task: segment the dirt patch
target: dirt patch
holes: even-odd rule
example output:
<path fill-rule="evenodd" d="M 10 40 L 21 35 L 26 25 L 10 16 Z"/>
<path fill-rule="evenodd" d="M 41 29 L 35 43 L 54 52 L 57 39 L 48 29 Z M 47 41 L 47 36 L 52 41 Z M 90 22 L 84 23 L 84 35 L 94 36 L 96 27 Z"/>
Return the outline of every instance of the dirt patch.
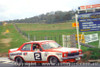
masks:
<path fill-rule="evenodd" d="M 0 34 L 5 35 L 10 32 L 3 32 Z"/>
<path fill-rule="evenodd" d="M 87 51 L 82 54 L 87 56 L 85 58 L 78 61 L 78 63 L 88 63 L 88 58 L 90 57 L 91 53 L 91 51 Z"/>
<path fill-rule="evenodd" d="M 86 54 L 87 55 L 87 59 L 91 54 L 91 51 L 87 51 L 82 54 Z"/>
<path fill-rule="evenodd" d="M 83 59 L 80 60 L 76 63 L 87 63 L 89 62 Z"/>
<path fill-rule="evenodd" d="M 1 39 L 1 41 L 0 42 L 5 44 L 6 46 L 10 46 L 9 42 L 10 43 L 12 39 L 13 38 L 7 38 L 5 39 Z"/>
<path fill-rule="evenodd" d="M 2 32 L 2 35 L 5 35 L 6 33 L 7 32 Z"/>
<path fill-rule="evenodd" d="M 5 39 L 1 39 L 1 42 L 4 43 L 10 43 L 12 39 L 13 38 L 7 38 Z"/>

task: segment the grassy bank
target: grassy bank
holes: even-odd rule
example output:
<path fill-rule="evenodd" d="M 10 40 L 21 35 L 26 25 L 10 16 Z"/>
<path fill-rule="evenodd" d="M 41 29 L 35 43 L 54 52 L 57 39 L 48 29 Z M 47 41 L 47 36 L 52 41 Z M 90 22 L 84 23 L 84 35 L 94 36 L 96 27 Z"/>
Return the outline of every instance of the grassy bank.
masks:
<path fill-rule="evenodd" d="M 18 27 L 24 32 L 28 35 L 28 33 L 31 37 L 32 39 L 34 36 L 38 36 L 38 39 L 36 40 L 39 40 L 39 36 L 41 40 L 42 38 L 43 37 L 51 37 L 52 40 L 55 40 L 55 36 L 57 36 L 56 39 L 57 42 L 61 41 L 60 42 L 61 46 L 62 44 L 62 37 L 60 36 L 65 35 L 77 34 L 76 33 L 76 29 L 72 27 L 72 22 L 70 22 L 68 23 L 51 24 L 17 24 Z M 29 40 L 25 40 L 25 38 L 20 34 L 17 31 L 13 25 L 14 24 L 9 24 L 5 26 L 0 26 L 0 53 L 7 53 L 9 49 L 14 48 L 16 48 L 22 45 L 23 43 L 28 41 Z M 97 53 L 99 52 L 96 52 L 95 51 L 95 50 L 91 48 L 90 50 L 88 47 L 86 47 L 82 46 L 82 48 L 83 52 L 90 51 L 91 51 L 95 52 L 95 53 L 92 54 L 92 53 L 90 54 L 94 55 L 92 56 L 91 57 L 99 55 Z M 96 31 L 94 32 L 86 32 L 83 34 L 89 34 L 98 33 L 100 37 L 100 31 Z M 97 40 L 96 42 L 88 43 L 97 47 L 98 47 L 99 42 Z M 5 33 L 8 28 L 9 32 L 10 33 Z M 60 39 L 57 38 L 59 37 Z M 81 35 L 81 32 L 80 33 Z"/>
<path fill-rule="evenodd" d="M 0 26 L 0 53 L 2 53 L 9 52 L 7 51 L 11 48 L 15 48 L 21 46 L 19 45 L 23 45 L 21 44 L 27 41 L 28 40 L 26 40 L 17 32 L 15 28 L 12 24 L 9 24 L 5 26 Z M 6 30 L 9 30 L 9 33 L 6 33 Z"/>

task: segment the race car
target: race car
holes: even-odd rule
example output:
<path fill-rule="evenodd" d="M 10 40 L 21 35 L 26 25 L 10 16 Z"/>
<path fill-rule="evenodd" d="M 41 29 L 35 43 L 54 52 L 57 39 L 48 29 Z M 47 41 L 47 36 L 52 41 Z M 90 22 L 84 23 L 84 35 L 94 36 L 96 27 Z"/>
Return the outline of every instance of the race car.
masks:
<path fill-rule="evenodd" d="M 9 59 L 14 61 L 19 64 L 26 63 L 62 63 L 75 62 L 81 59 L 82 55 L 83 57 L 82 51 L 81 49 L 73 48 L 61 47 L 59 44 L 52 40 L 43 40 L 39 41 L 33 41 L 27 42 L 22 44 L 19 48 L 9 49 L 8 54 Z"/>

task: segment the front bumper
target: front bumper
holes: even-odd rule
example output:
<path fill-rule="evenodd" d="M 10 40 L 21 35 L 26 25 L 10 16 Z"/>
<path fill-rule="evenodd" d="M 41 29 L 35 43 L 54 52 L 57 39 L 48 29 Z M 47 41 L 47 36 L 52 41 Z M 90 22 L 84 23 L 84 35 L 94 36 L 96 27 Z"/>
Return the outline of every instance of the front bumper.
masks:
<path fill-rule="evenodd" d="M 82 57 L 83 55 L 82 53 L 81 55 L 77 55 L 73 56 L 63 57 L 62 60 L 70 59 L 74 59 L 78 57 Z"/>
<path fill-rule="evenodd" d="M 8 59 L 12 61 L 14 60 L 9 57 L 8 58 Z"/>

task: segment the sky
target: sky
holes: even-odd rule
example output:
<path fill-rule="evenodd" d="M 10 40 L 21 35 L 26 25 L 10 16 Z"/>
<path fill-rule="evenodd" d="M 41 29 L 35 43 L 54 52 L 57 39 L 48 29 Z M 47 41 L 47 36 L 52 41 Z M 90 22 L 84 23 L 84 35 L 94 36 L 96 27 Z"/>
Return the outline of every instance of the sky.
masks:
<path fill-rule="evenodd" d="M 31 17 L 36 16 L 41 14 L 45 14 L 48 12 L 54 11 L 52 12 L 59 11 L 68 11 L 74 9 L 72 10 L 78 9 L 79 6 L 88 5 L 96 4 L 100 4 L 100 0 L 0 0 L 0 21 L 11 20 L 18 19 L 22 19 Z"/>

